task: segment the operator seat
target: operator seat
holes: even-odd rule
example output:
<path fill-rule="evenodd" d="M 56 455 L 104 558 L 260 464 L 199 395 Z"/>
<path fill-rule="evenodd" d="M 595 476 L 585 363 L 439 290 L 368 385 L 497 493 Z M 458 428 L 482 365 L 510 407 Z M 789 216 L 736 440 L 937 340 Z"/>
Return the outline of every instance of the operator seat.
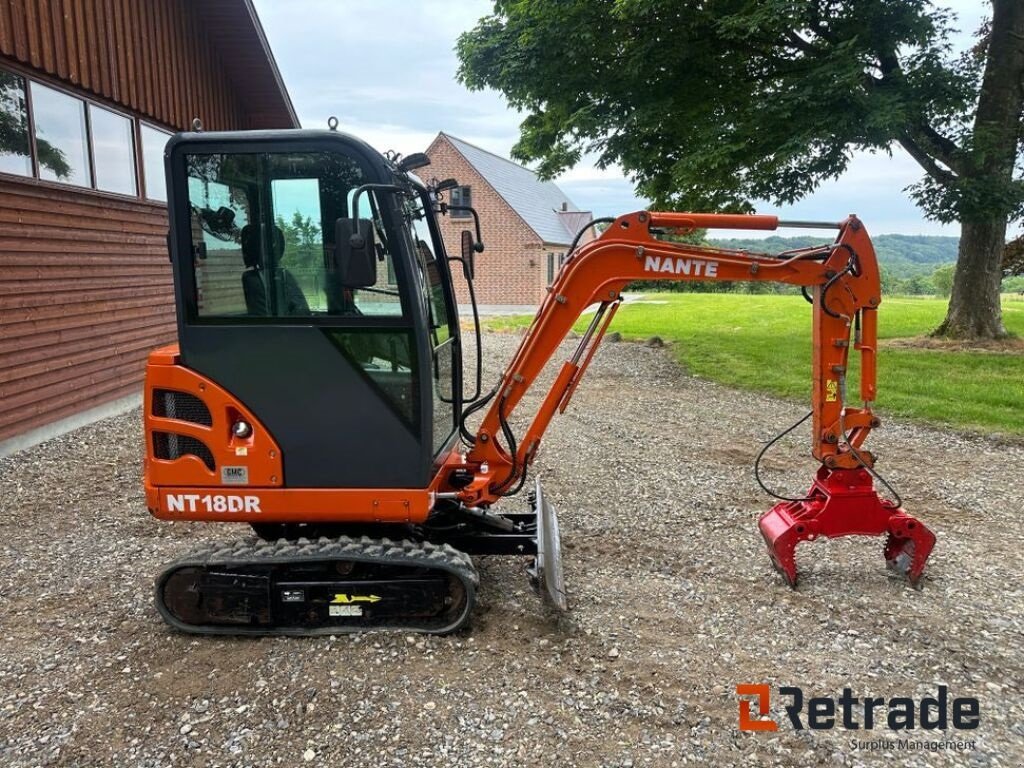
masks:
<path fill-rule="evenodd" d="M 248 316 L 266 316 L 271 313 L 264 279 L 258 226 L 248 224 L 241 229 L 240 238 L 243 259 L 246 269 L 242 275 L 242 286 Z M 274 283 L 278 291 L 278 314 L 282 316 L 308 316 L 312 314 L 304 294 L 295 278 L 286 268 L 276 267 Z M 284 234 L 278 226 L 272 228 L 273 262 L 277 264 L 284 252 L 285 246 Z"/>
<path fill-rule="evenodd" d="M 241 229 L 240 239 L 243 261 L 246 268 L 242 275 L 242 286 L 247 312 L 251 316 L 265 316 L 269 314 L 269 310 L 264 282 L 262 276 L 261 251 L 257 228 L 252 225 L 246 225 Z"/>

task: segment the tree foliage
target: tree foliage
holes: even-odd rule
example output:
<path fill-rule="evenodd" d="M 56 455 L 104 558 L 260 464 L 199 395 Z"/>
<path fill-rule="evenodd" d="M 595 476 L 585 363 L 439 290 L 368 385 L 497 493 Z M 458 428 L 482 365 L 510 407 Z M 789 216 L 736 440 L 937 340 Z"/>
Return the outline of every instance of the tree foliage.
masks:
<path fill-rule="evenodd" d="M 288 267 L 301 269 L 317 268 L 322 260 L 323 254 L 322 232 L 318 224 L 314 223 L 311 217 L 302 215 L 297 209 L 293 214 L 291 221 L 286 221 L 284 217 L 279 215 L 275 223 L 282 231 L 285 242 L 284 252 Z"/>
<path fill-rule="evenodd" d="M 562 0 L 496 0 L 494 11 L 459 39 L 460 77 L 471 88 L 494 87 L 527 114 L 514 153 L 521 160 L 538 161 L 540 173 L 549 177 L 575 164 L 585 153 L 596 153 L 599 165 L 619 164 L 637 181 L 638 191 L 659 206 L 748 211 L 752 199 L 787 204 L 809 193 L 824 179 L 837 177 L 846 169 L 853 149 L 887 151 L 898 142 L 921 164 L 927 175 L 912 193 L 930 216 L 947 222 L 982 210 L 1020 216 L 1024 199 L 1020 181 L 1009 185 L 994 176 L 975 177 L 966 170 L 973 148 L 971 126 L 988 45 L 984 30 L 976 48 L 959 58 L 950 54 L 951 13 L 917 0 Z"/>
<path fill-rule="evenodd" d="M 1006 244 L 1003 252 L 1002 269 L 1004 276 L 1013 276 L 1024 275 L 1024 235 L 1022 235 Z"/>
<path fill-rule="evenodd" d="M 938 268 L 931 274 L 931 281 L 934 287 L 936 295 L 943 297 L 947 297 L 951 294 L 954 278 L 954 273 L 955 265 L 950 264 Z"/>

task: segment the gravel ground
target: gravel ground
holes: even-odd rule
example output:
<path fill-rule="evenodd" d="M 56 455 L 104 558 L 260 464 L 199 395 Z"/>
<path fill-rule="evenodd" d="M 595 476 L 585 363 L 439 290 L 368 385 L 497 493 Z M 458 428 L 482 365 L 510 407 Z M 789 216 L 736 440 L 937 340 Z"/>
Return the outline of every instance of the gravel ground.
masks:
<path fill-rule="evenodd" d="M 920 591 L 886 574 L 879 539 L 808 543 L 799 550 L 802 585 L 792 592 L 770 568 L 755 523 L 770 502 L 755 487 L 749 467 L 761 443 L 802 414 L 802 407 L 688 378 L 665 350 L 623 343 L 604 345 L 567 413 L 554 422 L 536 466 L 560 514 L 571 613 L 561 619 L 547 612 L 528 586 L 521 559 L 478 560 L 482 585 L 471 631 L 447 638 L 371 635 L 325 639 L 197 639 L 168 630 L 151 605 L 152 580 L 161 566 L 204 538 L 242 535 L 240 527 L 161 523 L 147 516 L 140 490 L 140 414 L 110 419 L 0 461 L 0 758 L 2 766 L 523 765 L 926 765 L 1017 766 L 1024 764 L 1024 596 L 1020 574 L 1024 448 L 900 423 L 890 424 L 871 437 L 883 469 L 903 493 L 907 508 L 935 529 L 939 540 Z M 952 696 L 977 696 L 982 704 L 979 730 L 945 733 L 978 740 L 974 752 L 855 750 L 856 731 L 792 731 L 777 699 L 772 702 L 778 733 L 738 732 L 736 683 L 802 686 L 807 695 L 838 695 L 846 685 L 858 696 L 922 696 L 948 684 Z M 787 439 L 768 460 L 770 480 L 797 493 L 814 468 L 799 435 Z M 496 334 L 486 337 L 488 366 L 494 372 L 510 356 L 516 337 Z M 883 728 L 869 733 L 875 739 L 894 735 Z M 912 739 L 943 734 L 915 730 Z"/>

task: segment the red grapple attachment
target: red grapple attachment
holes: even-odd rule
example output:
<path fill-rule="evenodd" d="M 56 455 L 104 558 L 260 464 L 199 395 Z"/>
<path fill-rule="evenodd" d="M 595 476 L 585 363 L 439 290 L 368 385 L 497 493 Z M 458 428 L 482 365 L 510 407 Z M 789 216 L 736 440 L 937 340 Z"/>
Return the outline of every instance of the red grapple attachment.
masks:
<path fill-rule="evenodd" d="M 818 471 L 806 501 L 780 502 L 760 518 L 759 526 L 774 564 L 792 587 L 797 585 L 795 550 L 799 542 L 823 536 L 833 538 L 849 535 L 888 536 L 884 551 L 888 566 L 907 575 L 911 583 L 916 585 L 935 542 L 935 536 L 924 524 L 899 509 L 891 502 L 882 500 L 874 487 L 871 475 L 865 469 L 830 469 L 823 466 Z"/>

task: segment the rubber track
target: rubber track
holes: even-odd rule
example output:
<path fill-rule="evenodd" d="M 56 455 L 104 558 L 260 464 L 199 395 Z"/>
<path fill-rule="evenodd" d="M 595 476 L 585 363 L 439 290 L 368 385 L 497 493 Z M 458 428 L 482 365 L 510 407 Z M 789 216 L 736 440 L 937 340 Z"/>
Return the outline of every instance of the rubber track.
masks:
<path fill-rule="evenodd" d="M 456 631 L 467 623 L 475 601 L 475 591 L 479 584 L 479 577 L 469 555 L 446 544 L 440 545 L 423 541 L 375 539 L 364 536 L 358 539 L 341 536 L 336 538 L 321 537 L 315 541 L 307 539 L 267 541 L 254 537 L 228 542 L 210 542 L 168 565 L 156 580 L 155 605 L 166 622 L 176 629 L 192 634 L 270 636 L 318 636 L 377 631 L 413 631 L 428 634 L 446 634 Z M 262 628 L 248 629 L 241 627 L 207 627 L 183 623 L 171 614 L 161 601 L 163 583 L 176 570 L 183 567 L 225 567 L 252 564 L 292 563 L 324 560 L 345 560 L 421 566 L 454 574 L 462 583 L 466 591 L 466 608 L 454 623 L 438 628 L 405 627 L 392 625 L 377 627 Z"/>

